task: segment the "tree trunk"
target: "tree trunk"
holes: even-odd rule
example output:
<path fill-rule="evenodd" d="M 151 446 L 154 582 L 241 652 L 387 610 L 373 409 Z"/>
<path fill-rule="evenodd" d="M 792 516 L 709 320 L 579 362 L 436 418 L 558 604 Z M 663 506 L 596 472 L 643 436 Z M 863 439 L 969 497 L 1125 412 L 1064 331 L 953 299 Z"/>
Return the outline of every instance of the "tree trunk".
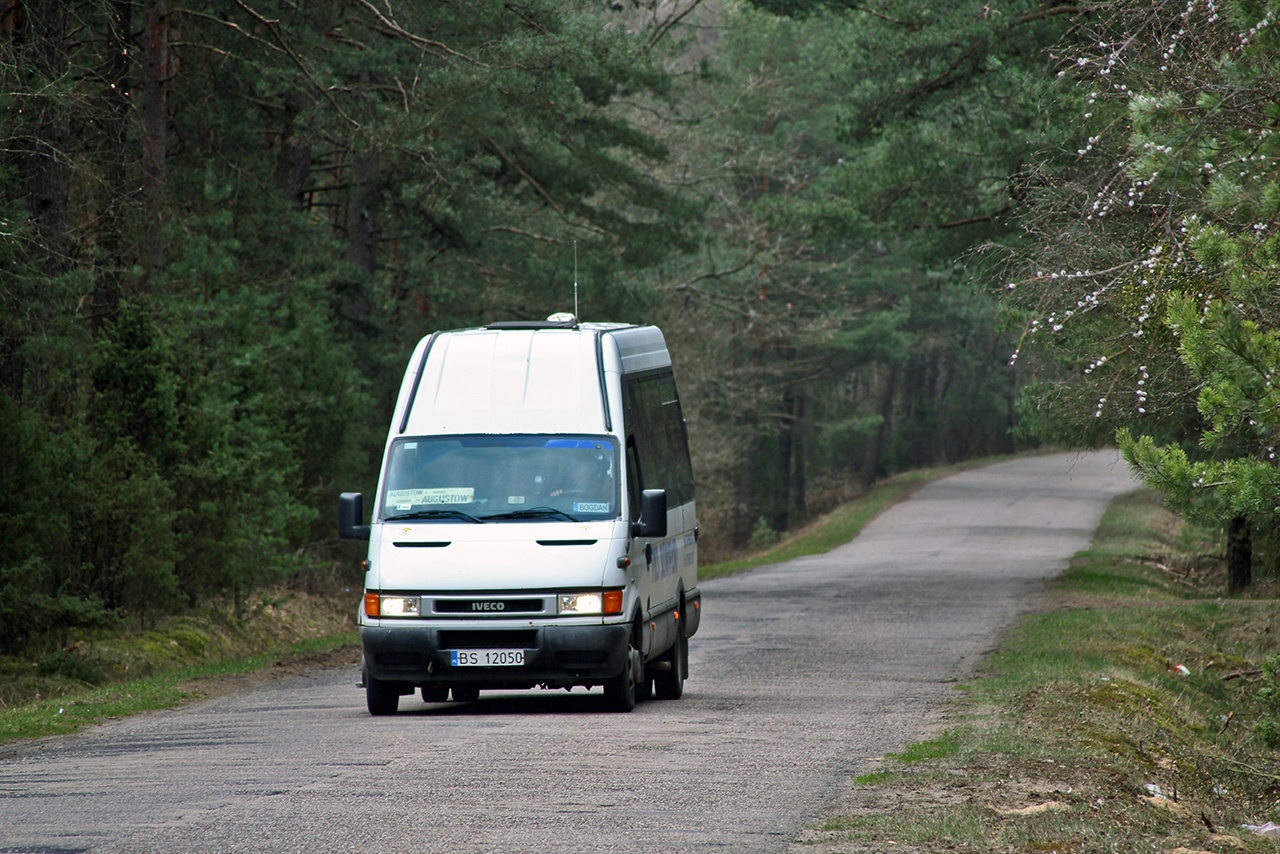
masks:
<path fill-rule="evenodd" d="M 24 359 L 24 343 L 31 337 L 40 335 L 55 307 L 43 298 L 49 282 L 72 269 L 75 251 L 71 233 L 71 110 L 65 84 L 70 68 L 69 35 L 71 4 L 58 0 L 28 0 L 22 5 L 6 3 L 3 8 L 4 35 L 12 42 L 12 54 L 6 48 L 3 58 L 16 66 L 8 76 L 14 89 L 7 101 L 21 103 L 21 109 L 7 115 L 3 135 L 7 144 L 0 147 L 0 167 L 14 174 L 6 209 L 24 208 L 30 232 L 14 270 L 3 269 L 14 300 L 0 319 L 0 386 L 17 401 L 29 396 L 33 401 L 42 401 L 47 386 L 41 359 Z"/>
<path fill-rule="evenodd" d="M 1006 421 L 1007 431 L 1004 438 L 1002 452 L 1011 453 L 1016 450 L 1016 443 L 1013 439 L 1018 424 L 1017 407 L 1019 385 L 1016 364 L 1010 364 L 1006 373 L 1007 378 L 1006 393 Z"/>
<path fill-rule="evenodd" d="M 892 426 L 893 405 L 895 400 L 898 370 L 897 366 L 889 366 L 882 382 L 879 409 L 881 420 L 868 446 L 862 474 L 862 486 L 868 489 L 875 481 L 879 472 L 882 454 Z"/>
<path fill-rule="evenodd" d="M 167 0 L 146 0 L 144 17 L 145 36 L 142 91 L 142 117 L 143 135 L 142 174 L 143 234 L 141 255 L 149 286 L 154 289 L 159 274 L 165 263 L 165 248 L 163 238 L 164 213 L 167 175 L 166 169 L 169 129 L 168 85 L 171 74 L 171 59 L 169 53 L 170 20 Z"/>
<path fill-rule="evenodd" d="M 126 159 L 131 106 L 129 97 L 130 43 L 133 32 L 133 0 L 113 0 L 111 7 L 111 28 L 108 38 L 107 62 L 104 67 L 105 85 L 101 94 L 104 106 L 102 113 L 103 136 L 109 141 L 109 152 L 102 164 L 104 193 L 94 217 L 95 225 L 90 238 L 98 248 L 101 259 L 94 278 L 93 303 L 93 329 L 98 333 L 114 318 L 124 294 L 124 278 L 134 259 L 126 256 L 127 246 L 124 237 L 126 204 L 130 193 L 128 182 L 129 165 Z"/>
<path fill-rule="evenodd" d="M 313 158 L 310 146 L 295 134 L 295 121 L 303 106 L 303 97 L 295 92 L 286 96 L 282 131 L 276 160 L 274 177 L 276 184 L 295 210 L 304 211 L 308 205 L 306 190 Z"/>
<path fill-rule="evenodd" d="M 761 463 L 761 443 L 759 437 L 758 419 L 754 410 L 743 410 L 740 421 L 741 435 L 745 437 L 745 444 L 733 474 L 734 483 L 732 508 L 730 534 L 731 543 L 736 547 L 744 546 L 750 539 L 758 517 L 758 495 L 761 489 L 757 481 Z"/>
<path fill-rule="evenodd" d="M 746 447 L 737 473 L 738 485 L 736 493 L 740 510 L 734 516 L 733 542 L 735 546 L 745 545 L 751 537 L 761 512 L 761 497 L 760 470 L 768 464 L 762 453 L 760 414 L 760 399 L 765 348 L 763 325 L 757 320 L 750 323 L 747 332 L 752 339 L 750 378 L 751 386 L 749 395 L 741 411 L 742 435 L 746 437 Z M 766 291 L 762 286 L 757 299 L 763 301 L 766 297 Z"/>
<path fill-rule="evenodd" d="M 26 29 L 18 54 L 31 87 L 28 103 L 26 129 L 18 138 L 25 137 L 22 155 L 22 174 L 28 212 L 34 236 L 30 250 L 37 267 L 46 275 L 55 276 L 71 268 L 70 212 L 70 120 L 68 104 L 61 98 L 59 81 L 68 73 L 69 59 L 67 43 L 70 5 L 60 0 L 30 0 L 25 5 Z"/>
<path fill-rule="evenodd" d="M 376 154 L 363 153 L 355 156 L 352 168 L 352 186 L 349 198 L 346 223 L 348 258 L 357 269 L 366 274 L 373 274 L 377 268 L 377 255 L 378 233 L 376 211 L 379 164 Z"/>
<path fill-rule="evenodd" d="M 1227 542 L 1226 557 L 1229 593 L 1241 592 L 1252 584 L 1252 558 L 1251 525 L 1249 519 L 1244 516 L 1235 516 L 1227 524 Z"/>
<path fill-rule="evenodd" d="M 792 502 L 793 457 L 795 434 L 795 394 L 789 387 L 783 392 L 779 403 L 778 454 L 778 481 L 784 493 L 771 520 L 771 527 L 778 532 L 789 530 L 792 522 L 791 514 Z"/>
<path fill-rule="evenodd" d="M 805 436 L 806 396 L 803 388 L 795 390 L 792 412 L 792 423 L 790 431 L 791 449 L 791 475 L 789 490 L 788 516 L 791 525 L 803 524 L 807 516 Z"/>

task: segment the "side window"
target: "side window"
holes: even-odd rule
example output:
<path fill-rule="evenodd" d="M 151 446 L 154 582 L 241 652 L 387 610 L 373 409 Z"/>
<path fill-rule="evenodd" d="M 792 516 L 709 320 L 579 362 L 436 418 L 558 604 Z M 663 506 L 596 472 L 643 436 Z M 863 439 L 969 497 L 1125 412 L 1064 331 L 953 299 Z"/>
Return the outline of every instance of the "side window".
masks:
<path fill-rule="evenodd" d="M 693 499 L 693 484 L 683 418 L 673 375 L 670 370 L 641 377 L 630 377 L 625 380 L 625 410 L 628 437 L 628 465 L 632 466 L 633 450 L 630 439 L 634 437 L 634 467 L 638 470 L 640 484 L 637 488 L 665 488 L 668 492 L 669 502 L 673 507 Z"/>

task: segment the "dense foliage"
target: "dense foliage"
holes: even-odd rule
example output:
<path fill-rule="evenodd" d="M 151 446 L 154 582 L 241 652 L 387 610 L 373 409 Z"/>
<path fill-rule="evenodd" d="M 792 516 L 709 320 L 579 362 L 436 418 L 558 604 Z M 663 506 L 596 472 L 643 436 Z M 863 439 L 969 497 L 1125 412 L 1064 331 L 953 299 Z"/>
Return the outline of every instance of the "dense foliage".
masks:
<path fill-rule="evenodd" d="M 704 78 L 679 105 L 684 124 L 671 145 L 681 168 L 671 174 L 708 198 L 709 235 L 702 253 L 662 282 L 682 313 L 668 327 L 720 330 L 716 336 L 690 337 L 698 386 L 694 437 L 711 437 L 718 447 L 699 455 L 700 470 L 717 492 L 708 512 L 737 539 L 782 531 L 881 475 L 906 468 L 1010 450 L 1016 373 L 1005 364 L 1015 342 L 999 322 L 983 259 L 968 252 L 990 242 L 1017 241 L 1013 212 L 1025 191 L 1025 173 L 1048 142 L 1067 134 L 1046 49 L 1058 41 L 1074 19 L 1031 3 L 1008 4 L 1003 14 L 985 15 L 979 3 L 776 3 L 759 0 L 751 7 L 729 6 L 709 23 L 720 36 L 705 48 Z"/>
<path fill-rule="evenodd" d="M 1272 383 L 1280 362 L 1276 277 L 1280 266 L 1280 187 L 1273 169 L 1280 155 L 1276 133 L 1280 117 L 1276 21 L 1280 5 L 1250 0 L 1174 4 L 1132 1 L 1114 4 L 1091 24 L 1083 47 L 1061 52 L 1064 86 L 1080 105 L 1078 148 L 1045 170 L 1043 191 L 1029 220 L 1037 237 L 1033 271 L 1009 285 L 1031 310 L 1028 341 L 1058 355 L 1063 370 L 1028 391 L 1023 427 L 1073 442 L 1103 442 L 1117 436 L 1127 459 L 1180 513 L 1227 529 L 1230 585 L 1238 590 L 1250 584 L 1254 530 L 1265 540 L 1276 530 L 1278 486 L 1275 452 L 1280 425 Z"/>
<path fill-rule="evenodd" d="M 56 643 L 70 629 L 153 616 L 283 579 L 311 577 L 332 555 L 335 492 L 371 488 L 387 411 L 412 342 L 432 329 L 549 314 L 578 304 L 583 319 L 659 322 L 669 335 L 690 420 L 707 556 L 765 543 L 888 472 L 1011 449 L 1015 416 L 1025 435 L 1081 445 L 1122 440 L 1131 458 L 1189 514 L 1274 526 L 1274 245 L 1275 9 L 1261 0 L 1108 3 L 773 0 L 422 2 L 215 0 L 179 8 L 168 0 L 12 0 L 0 14 L 0 633 L 0 648 Z M 1031 380 L 1016 417 L 1017 388 Z"/>
<path fill-rule="evenodd" d="M 126 616 L 135 620 L 297 574 L 316 563 L 315 543 L 331 538 L 334 493 L 371 482 L 386 409 L 411 343 L 434 326 L 544 313 L 569 301 L 575 243 L 596 286 L 584 306 L 593 314 L 644 313 L 645 297 L 614 283 L 619 272 L 688 246 L 692 208 L 643 172 L 665 149 L 622 117 L 613 102 L 641 92 L 658 99 L 667 84 L 636 19 L 566 2 L 424 4 L 213 2 L 179 10 L 163 0 L 109 3 L 28 0 L 7 5 L 0 45 L 0 136 L 0 447 L 0 647 Z"/>

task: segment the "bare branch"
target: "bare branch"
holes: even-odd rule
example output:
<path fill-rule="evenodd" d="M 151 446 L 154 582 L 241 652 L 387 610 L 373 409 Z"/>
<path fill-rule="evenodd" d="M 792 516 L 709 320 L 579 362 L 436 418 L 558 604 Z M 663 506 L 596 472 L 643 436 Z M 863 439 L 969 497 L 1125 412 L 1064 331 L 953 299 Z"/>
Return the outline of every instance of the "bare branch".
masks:
<path fill-rule="evenodd" d="M 243 0 L 235 0 L 236 4 L 253 18 L 273 33 L 280 48 L 285 52 L 315 89 L 323 94 L 339 115 L 353 127 L 360 127 L 360 123 L 347 114 L 333 96 L 330 90 L 319 83 L 299 55 L 289 44 L 280 31 L 279 21 L 267 18 L 252 8 Z"/>
<path fill-rule="evenodd" d="M 392 33 L 413 43 L 461 60 L 485 69 L 491 68 L 487 64 L 454 50 L 446 45 L 417 35 L 403 28 L 396 22 L 385 15 L 368 0 L 356 0 L 359 4 L 374 14 L 382 24 Z"/>
<path fill-rule="evenodd" d="M 656 26 L 653 33 L 647 41 L 647 48 L 653 48 L 672 29 L 700 5 L 703 0 L 694 0 L 682 11 L 678 11 Z"/>
<path fill-rule="evenodd" d="M 532 240 L 562 245 L 567 245 L 565 240 L 555 237 L 535 233 L 509 226 L 494 226 L 484 230 L 491 232 L 504 232 L 528 238 Z"/>
<path fill-rule="evenodd" d="M 555 197 L 535 179 L 524 170 L 517 161 L 513 158 L 495 140 L 489 139 L 485 141 L 495 153 L 520 174 L 523 179 L 551 206 L 565 223 L 571 226 L 585 227 L 589 230 L 601 235 L 606 235 L 610 232 L 597 226 L 580 223 L 575 223 L 569 213 L 565 210 L 561 201 Z"/>
<path fill-rule="evenodd" d="M 946 229 L 960 227 L 973 224 L 992 221 L 1006 214 L 1010 210 L 1010 206 L 1006 206 L 995 212 L 990 214 L 976 216 L 937 225 L 936 228 L 941 229 Z"/>

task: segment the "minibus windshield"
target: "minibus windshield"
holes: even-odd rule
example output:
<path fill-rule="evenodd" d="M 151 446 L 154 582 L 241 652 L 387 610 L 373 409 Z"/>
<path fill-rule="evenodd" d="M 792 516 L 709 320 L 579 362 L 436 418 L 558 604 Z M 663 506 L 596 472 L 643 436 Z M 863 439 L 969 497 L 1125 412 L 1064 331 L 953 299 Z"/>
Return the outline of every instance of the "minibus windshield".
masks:
<path fill-rule="evenodd" d="M 390 451 L 381 514 L 382 521 L 463 522 L 585 521 L 617 518 L 620 508 L 618 445 L 611 437 L 580 435 L 452 435 L 397 438 Z"/>

